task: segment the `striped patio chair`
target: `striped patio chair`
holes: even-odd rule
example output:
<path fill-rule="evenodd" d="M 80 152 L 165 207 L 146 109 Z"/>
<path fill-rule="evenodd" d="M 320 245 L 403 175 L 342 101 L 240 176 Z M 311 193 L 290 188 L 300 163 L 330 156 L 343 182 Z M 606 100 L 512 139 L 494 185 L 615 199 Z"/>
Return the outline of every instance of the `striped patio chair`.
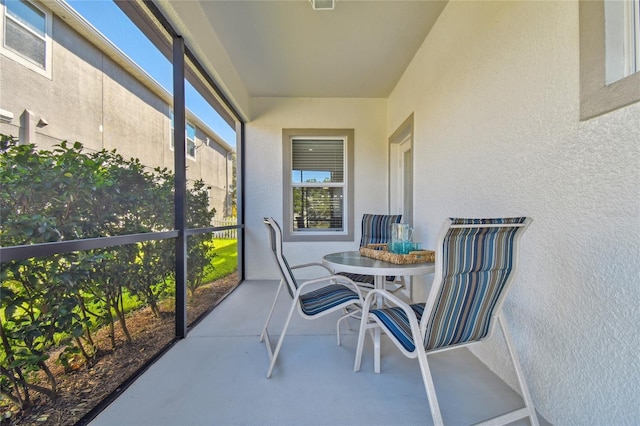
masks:
<path fill-rule="evenodd" d="M 293 313 L 296 309 L 303 318 L 311 320 L 338 311 L 342 313 L 337 322 L 337 341 L 340 346 L 340 323 L 349 317 L 355 317 L 359 319 L 363 300 L 362 292 L 355 283 L 348 278 L 343 276 L 333 275 L 331 271 L 320 263 L 308 263 L 291 267 L 284 256 L 282 248 L 282 234 L 280 226 L 273 218 L 264 218 L 264 222 L 269 230 L 271 249 L 281 274 L 281 280 L 274 300 L 260 336 L 260 341 L 264 341 L 266 345 L 270 363 L 266 377 L 270 378 L 279 353 Z M 287 289 L 288 293 L 292 300 L 286 321 L 275 348 L 273 348 L 270 339 L 268 328 L 280 294 L 283 287 Z M 321 277 L 304 281 L 300 283 L 293 274 L 294 269 L 310 268 L 315 267 L 323 268 L 327 274 Z M 327 284 L 319 287 L 320 283 Z M 313 289 L 306 289 L 311 285 Z"/>
<path fill-rule="evenodd" d="M 520 237 L 531 221 L 527 217 L 493 219 L 448 219 L 439 233 L 436 254 L 436 273 L 426 303 L 409 305 L 388 292 L 373 290 L 367 295 L 363 308 L 361 325 L 358 340 L 354 370 L 360 370 L 365 331 L 380 328 L 406 357 L 418 359 L 435 426 L 443 424 L 427 356 L 433 353 L 478 343 L 488 339 L 496 324 L 500 325 L 522 391 L 525 407 L 496 417 L 486 422 L 493 424 L 505 424 L 528 416 L 532 424 L 537 426 L 538 422 L 524 375 L 513 346 L 502 312 L 501 308 L 516 273 L 518 248 Z M 383 309 L 375 309 L 376 297 L 382 297 L 386 303 Z"/>
<path fill-rule="evenodd" d="M 370 244 L 389 244 L 391 236 L 391 225 L 395 223 L 400 223 L 403 215 L 364 214 L 361 225 L 362 229 L 361 234 L 360 247 L 365 247 Z M 374 289 L 374 276 L 371 275 L 337 272 L 337 274 L 345 276 L 349 278 L 366 289 Z M 394 292 L 407 287 L 407 280 L 403 277 L 387 276 L 385 285 L 387 290 Z"/>

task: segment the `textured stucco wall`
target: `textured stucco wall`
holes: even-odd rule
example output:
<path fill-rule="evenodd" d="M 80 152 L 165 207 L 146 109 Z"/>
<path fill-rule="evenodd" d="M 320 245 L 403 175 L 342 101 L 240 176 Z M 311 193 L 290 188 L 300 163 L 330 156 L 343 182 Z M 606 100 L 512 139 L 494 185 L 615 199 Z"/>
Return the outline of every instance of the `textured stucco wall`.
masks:
<path fill-rule="evenodd" d="M 355 241 L 360 240 L 360 219 L 365 212 L 379 212 L 387 206 L 386 99 L 311 99 L 255 98 L 252 104 L 254 119 L 246 125 L 246 186 L 245 190 L 246 228 L 246 252 L 252 254 L 246 258 L 246 279 L 278 279 L 278 272 L 269 249 L 268 234 L 261 218 L 272 215 L 282 226 L 282 175 L 283 171 L 282 156 L 282 128 L 355 128 L 354 162 L 355 198 L 354 207 Z M 290 264 L 296 264 L 319 261 L 323 255 L 331 252 L 357 249 L 357 242 L 318 242 L 314 243 L 284 243 L 284 251 Z"/>
<path fill-rule="evenodd" d="M 36 142 L 40 147 L 47 148 L 60 141 L 73 138 L 78 141 L 102 141 L 98 126 L 101 122 L 102 76 L 100 69 L 101 60 L 99 52 L 78 36 L 65 24 L 54 18 L 53 27 L 52 66 L 52 78 L 50 79 L 31 70 L 19 63 L 0 54 L 0 107 L 13 113 L 15 117 L 7 131 L 18 137 L 21 125 L 20 118 L 26 108 L 34 114 L 36 122 L 40 117 L 49 122 L 48 126 L 36 129 Z M 71 43 L 82 55 L 76 57 L 68 47 Z"/>
<path fill-rule="evenodd" d="M 631 425 L 640 423 L 640 364 L 639 349 L 640 302 L 640 103 L 580 123 L 579 119 L 578 2 L 450 2 L 390 97 L 388 107 L 388 132 L 397 128 L 410 113 L 415 113 L 415 222 L 419 239 L 430 244 L 445 216 L 528 215 L 535 220 L 523 239 L 520 273 L 504 308 L 538 409 L 546 419 L 557 425 Z M 504 348 L 497 344 L 475 354 L 513 384 L 513 375 L 503 355 Z"/>

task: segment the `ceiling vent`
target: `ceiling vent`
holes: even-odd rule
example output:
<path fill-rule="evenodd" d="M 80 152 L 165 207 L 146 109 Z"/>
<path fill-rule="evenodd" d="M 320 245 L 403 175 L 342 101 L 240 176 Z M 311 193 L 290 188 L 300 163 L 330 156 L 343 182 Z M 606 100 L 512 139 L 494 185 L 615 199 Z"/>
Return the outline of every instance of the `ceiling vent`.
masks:
<path fill-rule="evenodd" d="M 335 7 L 335 1 L 337 0 L 310 0 L 312 4 L 313 10 L 333 10 Z"/>

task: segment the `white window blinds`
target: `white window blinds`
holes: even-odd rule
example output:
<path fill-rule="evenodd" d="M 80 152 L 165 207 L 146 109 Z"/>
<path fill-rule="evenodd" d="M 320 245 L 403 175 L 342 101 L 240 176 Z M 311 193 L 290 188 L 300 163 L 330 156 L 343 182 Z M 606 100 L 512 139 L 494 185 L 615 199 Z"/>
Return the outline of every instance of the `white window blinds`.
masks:
<path fill-rule="evenodd" d="M 293 229 L 299 232 L 323 230 L 343 232 L 344 228 L 344 184 L 345 138 L 291 138 L 291 146 L 293 217 Z"/>
<path fill-rule="evenodd" d="M 292 139 L 292 183 L 344 183 L 344 140 L 340 139 Z"/>
<path fill-rule="evenodd" d="M 46 62 L 46 16 L 44 13 L 27 1 L 22 0 L 20 1 L 12 1 L 6 2 L 6 11 L 5 46 L 11 49 L 44 69 Z"/>

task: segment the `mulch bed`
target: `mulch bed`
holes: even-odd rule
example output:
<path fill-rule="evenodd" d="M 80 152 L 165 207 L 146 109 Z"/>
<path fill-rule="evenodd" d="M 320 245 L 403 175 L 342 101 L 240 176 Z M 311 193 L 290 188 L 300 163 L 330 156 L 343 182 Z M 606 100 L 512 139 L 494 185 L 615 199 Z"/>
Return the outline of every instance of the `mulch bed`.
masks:
<path fill-rule="evenodd" d="M 94 341 L 101 350 L 98 360 L 91 366 L 77 365 L 73 371 L 65 372 L 63 368 L 52 361 L 58 356 L 51 354 L 49 365 L 57 380 L 59 397 L 54 402 L 36 393 L 32 393 L 32 407 L 25 413 L 11 413 L 11 417 L 2 421 L 2 426 L 8 425 L 23 426 L 27 425 L 56 426 L 74 425 L 129 378 L 145 363 L 165 347 L 175 335 L 175 328 L 173 306 L 168 303 L 161 308 L 162 312 L 161 318 L 156 318 L 148 308 L 138 310 L 127 318 L 127 326 L 133 340 L 133 345 L 127 345 L 120 329 L 116 324 L 116 350 L 111 350 L 109 331 L 105 329 L 98 331 L 94 337 Z M 189 325 L 226 296 L 238 283 L 237 272 L 197 289 L 195 296 L 188 303 L 187 315 Z"/>

